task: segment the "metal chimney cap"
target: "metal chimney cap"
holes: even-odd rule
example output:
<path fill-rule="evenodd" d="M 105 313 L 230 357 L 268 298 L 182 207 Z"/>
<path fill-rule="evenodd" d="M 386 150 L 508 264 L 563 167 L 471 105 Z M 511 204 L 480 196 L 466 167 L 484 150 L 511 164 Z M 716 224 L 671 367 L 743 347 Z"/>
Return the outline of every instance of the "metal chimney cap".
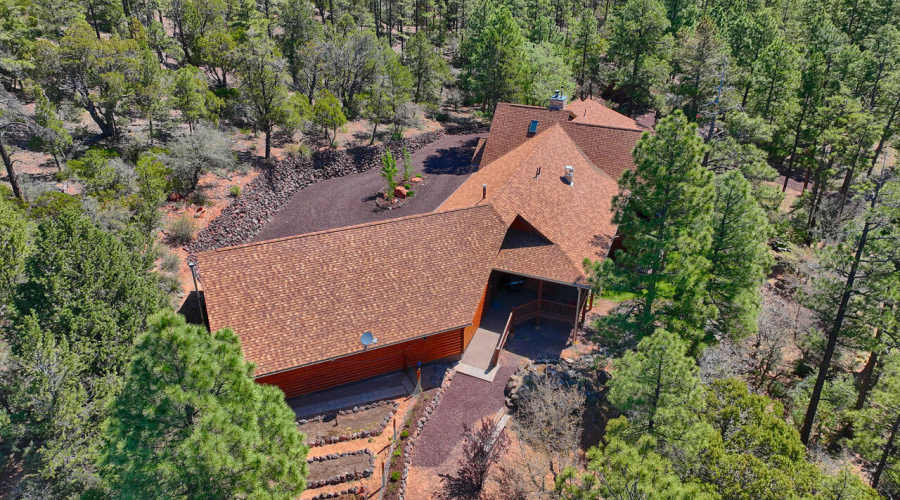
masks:
<path fill-rule="evenodd" d="M 483 183 L 482 185 L 483 189 L 486 189 L 487 187 L 487 183 Z"/>

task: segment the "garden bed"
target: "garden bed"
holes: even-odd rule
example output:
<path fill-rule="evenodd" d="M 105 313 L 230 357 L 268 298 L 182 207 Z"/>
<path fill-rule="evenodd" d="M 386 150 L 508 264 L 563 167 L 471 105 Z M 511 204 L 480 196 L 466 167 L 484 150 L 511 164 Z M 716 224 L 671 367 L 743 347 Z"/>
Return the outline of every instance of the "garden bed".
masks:
<path fill-rule="evenodd" d="M 361 439 L 378 436 L 386 427 L 397 410 L 399 404 L 388 401 L 382 401 L 351 409 L 341 410 L 319 415 L 310 419 L 302 419 L 298 421 L 299 430 L 306 435 L 308 445 L 313 447 L 357 439 Z"/>
<path fill-rule="evenodd" d="M 308 488 L 313 489 L 338 484 L 371 476 L 374 470 L 375 456 L 369 449 L 354 451 L 311 458 L 307 460 L 309 465 L 308 482 Z"/>
<path fill-rule="evenodd" d="M 417 196 L 421 194 L 423 189 L 428 183 L 428 178 L 416 176 L 417 181 L 411 181 L 397 185 L 404 187 L 409 186 L 407 196 L 404 198 L 395 197 L 393 202 L 389 202 L 386 195 L 386 189 L 378 192 L 375 197 L 375 203 L 378 209 L 383 210 L 394 210 L 404 206 L 414 200 Z"/>

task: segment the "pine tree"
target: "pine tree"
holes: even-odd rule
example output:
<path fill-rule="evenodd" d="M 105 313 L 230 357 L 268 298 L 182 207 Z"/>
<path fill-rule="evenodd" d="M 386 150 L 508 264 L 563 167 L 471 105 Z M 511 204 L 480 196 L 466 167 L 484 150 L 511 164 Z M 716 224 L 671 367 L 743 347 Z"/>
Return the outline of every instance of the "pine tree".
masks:
<path fill-rule="evenodd" d="M 232 498 L 295 499 L 305 488 L 307 446 L 295 423 L 295 415 L 285 402 L 283 393 L 274 386 L 256 384 L 253 380 L 253 364 L 244 362 L 238 337 L 228 328 L 209 333 L 201 326 L 186 324 L 184 318 L 170 311 L 164 311 L 151 319 L 148 332 L 139 338 L 122 392 L 114 399 L 112 414 L 104 426 L 103 475 L 115 497 L 124 498 L 161 498 L 202 499 Z"/>
<path fill-rule="evenodd" d="M 73 138 L 66 129 L 63 122 L 58 116 L 57 109 L 38 85 L 34 89 L 35 112 L 34 117 L 35 123 L 44 128 L 47 133 L 35 136 L 38 140 L 38 146 L 45 151 L 50 153 L 53 157 L 58 169 L 61 170 L 60 158 L 65 161 L 73 145 Z"/>
<path fill-rule="evenodd" d="M 619 88 L 629 93 L 630 99 L 640 106 L 654 106 L 658 100 L 657 90 L 668 76 L 670 68 L 667 62 L 672 44 L 672 37 L 668 32 L 671 26 L 666 14 L 666 9 L 659 0 L 630 0 L 617 8 L 610 24 L 609 46 L 606 57 L 615 65 L 614 77 Z"/>
<path fill-rule="evenodd" d="M 894 350 L 884 356 L 879 381 L 870 393 L 869 402 L 864 409 L 853 414 L 855 436 L 850 444 L 872 465 L 871 486 L 895 493 L 900 491 L 900 471 L 897 467 L 900 462 L 900 354 Z"/>
<path fill-rule="evenodd" d="M 524 68 L 523 50 L 525 41 L 518 24 L 507 6 L 502 5 L 491 13 L 482 29 L 473 36 L 471 43 L 473 47 L 469 62 L 465 67 L 463 78 L 476 100 L 482 104 L 482 109 L 491 112 L 498 102 L 517 102 L 521 91 L 520 87 L 522 72 Z"/>
<path fill-rule="evenodd" d="M 406 43 L 404 49 L 404 63 L 411 73 L 413 81 L 413 99 L 414 103 L 424 102 L 434 104 L 440 104 L 441 90 L 446 82 L 451 79 L 449 66 L 440 55 L 424 34 L 416 33 Z"/>
<path fill-rule="evenodd" d="M 182 120 L 187 123 L 192 133 L 197 123 L 208 114 L 207 105 L 207 82 L 198 68 L 188 65 L 181 68 L 175 73 L 171 89 L 172 108 L 180 112 Z"/>
<path fill-rule="evenodd" d="M 614 220 L 624 238 L 624 250 L 618 251 L 614 257 L 593 268 L 594 281 L 603 290 L 636 293 L 635 306 L 626 312 L 610 314 L 602 320 L 605 327 L 621 335 L 650 335 L 659 325 L 694 342 L 699 342 L 706 322 L 714 314 L 706 300 L 706 276 L 709 270 L 708 254 L 711 241 L 712 228 L 710 224 L 715 193 L 712 173 L 700 165 L 704 145 L 694 126 L 680 111 L 658 122 L 655 135 L 645 134 L 633 152 L 636 170 L 624 172 L 619 182 L 620 193 L 614 200 Z"/>
<path fill-rule="evenodd" d="M 616 364 L 613 377 L 609 383 L 608 401 L 618 410 L 626 415 L 630 424 L 629 434 L 649 435 L 663 442 L 682 439 L 691 429 L 697 420 L 698 412 L 703 411 L 705 394 L 698 376 L 698 368 L 694 360 L 686 356 L 688 345 L 674 334 L 661 329 L 639 343 L 636 351 L 626 353 Z"/>
<path fill-rule="evenodd" d="M 715 177 L 716 197 L 714 206 L 712 243 L 707 257 L 710 263 L 710 276 L 707 286 L 710 300 L 718 312 L 714 325 L 719 334 L 735 339 L 744 337 L 755 332 L 761 300 L 760 289 L 773 262 L 767 243 L 771 232 L 766 215 L 753 196 L 751 185 L 739 170 L 733 170 Z"/>

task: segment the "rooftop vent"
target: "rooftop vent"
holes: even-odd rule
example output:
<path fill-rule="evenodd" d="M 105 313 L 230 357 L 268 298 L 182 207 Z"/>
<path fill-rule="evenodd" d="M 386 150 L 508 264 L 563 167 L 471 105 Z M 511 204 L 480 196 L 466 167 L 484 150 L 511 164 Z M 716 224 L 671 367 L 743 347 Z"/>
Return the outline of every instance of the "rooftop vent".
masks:
<path fill-rule="evenodd" d="M 562 110 L 566 109 L 567 100 L 567 96 L 563 95 L 560 90 L 556 90 L 553 95 L 550 99 L 550 109 Z"/>
<path fill-rule="evenodd" d="M 531 120 L 530 124 L 528 128 L 528 134 L 535 134 L 537 130 L 538 126 L 538 120 Z"/>
<path fill-rule="evenodd" d="M 574 186 L 574 168 L 571 166 L 565 166 L 565 172 L 564 177 L 566 181 L 570 186 Z"/>

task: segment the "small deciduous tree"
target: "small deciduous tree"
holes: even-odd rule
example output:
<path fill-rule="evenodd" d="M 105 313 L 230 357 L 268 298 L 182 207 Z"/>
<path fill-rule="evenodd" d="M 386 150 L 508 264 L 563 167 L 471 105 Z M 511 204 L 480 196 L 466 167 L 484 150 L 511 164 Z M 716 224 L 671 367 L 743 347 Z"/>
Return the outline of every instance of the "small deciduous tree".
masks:
<path fill-rule="evenodd" d="M 398 172 L 396 165 L 396 162 L 390 149 L 386 149 L 385 153 L 382 156 L 382 166 L 380 174 L 387 184 L 386 197 L 389 203 L 392 203 L 394 199 L 394 192 L 397 186 L 396 176 Z"/>
<path fill-rule="evenodd" d="M 404 63 L 411 73 L 413 82 L 413 101 L 417 104 L 421 102 L 436 104 L 440 102 L 442 86 L 450 79 L 450 72 L 448 64 L 440 55 L 424 33 L 417 32 L 404 45 Z"/>
<path fill-rule="evenodd" d="M 443 477 L 447 490 L 447 498 L 456 498 L 477 495 L 482 489 L 491 467 L 497 463 L 511 442 L 504 429 L 495 434 L 496 427 L 491 419 L 484 418 L 473 428 L 464 425 L 463 457 L 459 459 L 456 477 Z"/>
<path fill-rule="evenodd" d="M 138 339 L 122 392 L 116 397 L 111 415 L 104 426 L 103 475 L 115 496 L 126 498 L 234 498 L 289 499 L 298 497 L 305 487 L 307 445 L 295 422 L 295 417 L 278 388 L 253 382 L 254 365 L 244 361 L 238 338 L 229 328 L 207 333 L 204 327 L 187 324 L 182 316 L 166 310 L 150 319 L 149 332 Z"/>
<path fill-rule="evenodd" d="M 208 114 L 206 103 L 208 93 L 206 81 L 200 70 L 190 65 L 186 65 L 178 70 L 174 76 L 171 90 L 172 108 L 179 111 L 183 122 L 187 123 L 190 131 L 193 132 L 195 125 Z"/>

